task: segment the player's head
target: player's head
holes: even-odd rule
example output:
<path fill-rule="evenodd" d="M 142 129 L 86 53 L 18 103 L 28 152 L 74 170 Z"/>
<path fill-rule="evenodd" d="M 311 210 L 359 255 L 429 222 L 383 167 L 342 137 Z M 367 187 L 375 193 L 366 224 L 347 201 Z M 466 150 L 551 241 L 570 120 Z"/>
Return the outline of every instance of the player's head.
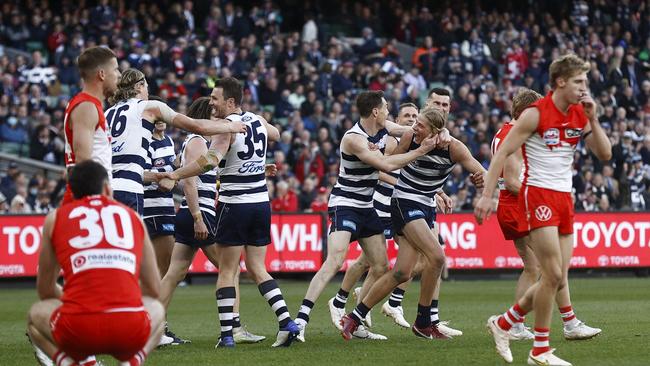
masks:
<path fill-rule="evenodd" d="M 513 98 L 512 102 L 511 111 L 511 115 L 513 120 L 517 120 L 523 111 L 529 106 L 538 100 L 543 98 L 543 96 L 535 91 L 527 88 L 521 87 L 517 92 Z"/>
<path fill-rule="evenodd" d="M 553 61 L 549 68 L 549 79 L 551 87 L 555 93 L 559 93 L 566 98 L 569 103 L 574 104 L 578 103 L 581 97 L 588 92 L 587 85 L 587 72 L 591 69 L 589 64 L 574 54 L 567 54 Z"/>
<path fill-rule="evenodd" d="M 200 119 L 211 119 L 213 111 L 213 108 L 211 104 L 211 97 L 200 97 L 195 100 L 187 109 L 187 116 L 191 118 Z"/>
<path fill-rule="evenodd" d="M 424 108 L 436 108 L 442 111 L 445 115 L 449 115 L 451 104 L 451 95 L 448 89 L 439 87 L 437 87 L 430 90 L 426 103 Z"/>
<path fill-rule="evenodd" d="M 167 124 L 166 123 L 162 118 L 159 118 L 154 121 L 154 132 L 158 132 L 163 133 L 166 131 Z M 160 97 L 156 95 L 149 95 L 148 100 L 157 101 L 159 101 L 166 104 L 167 102 L 165 99 Z"/>
<path fill-rule="evenodd" d="M 109 98 L 109 103 L 112 105 L 118 102 L 134 98 L 138 98 L 144 100 L 148 100 L 148 84 L 144 74 L 140 71 L 136 69 L 130 68 L 123 72 L 117 85 L 117 89 L 111 98 Z"/>
<path fill-rule="evenodd" d="M 222 118 L 241 106 L 243 95 L 243 86 L 236 78 L 230 77 L 226 77 L 216 81 L 210 97 L 210 102 L 215 111 L 215 114 L 220 118 Z"/>
<path fill-rule="evenodd" d="M 111 97 L 117 88 L 117 84 L 121 74 L 120 73 L 116 56 L 113 51 L 105 47 L 98 46 L 85 49 L 77 59 L 77 64 L 81 76 L 85 83 L 96 83 L 98 82 L 102 84 L 103 92 L 106 97 Z"/>
<path fill-rule="evenodd" d="M 413 103 L 402 103 L 399 107 L 398 115 L 395 122 L 401 125 L 406 126 L 412 126 L 416 121 L 418 113 L 418 107 Z"/>
<path fill-rule="evenodd" d="M 416 142 L 420 143 L 426 138 L 437 135 L 444 127 L 446 123 L 446 116 L 442 110 L 431 107 L 423 109 L 418 115 L 417 120 L 413 127 Z"/>
<path fill-rule="evenodd" d="M 72 192 L 75 199 L 80 199 L 87 196 L 94 195 L 101 195 L 112 196 L 112 190 L 110 186 L 107 171 L 102 165 L 92 160 L 87 160 L 75 165 L 71 171 L 68 180 Z"/>
<path fill-rule="evenodd" d="M 388 104 L 384 97 L 383 91 L 366 91 L 361 93 L 357 96 L 356 103 L 357 108 L 362 119 L 373 119 L 381 125 L 382 127 L 388 115 Z"/>

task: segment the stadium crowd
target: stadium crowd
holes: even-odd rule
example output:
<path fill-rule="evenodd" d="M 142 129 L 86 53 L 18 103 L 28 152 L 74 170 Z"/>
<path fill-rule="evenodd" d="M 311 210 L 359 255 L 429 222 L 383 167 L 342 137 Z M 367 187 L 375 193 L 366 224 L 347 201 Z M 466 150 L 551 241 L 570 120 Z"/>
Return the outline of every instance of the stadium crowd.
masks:
<path fill-rule="evenodd" d="M 117 52 L 122 70 L 132 66 L 145 72 L 152 96 L 157 94 L 182 113 L 194 98 L 208 95 L 217 78 L 234 75 L 245 83 L 244 109 L 259 113 L 281 130 L 281 142 L 269 145 L 267 160 L 278 165 L 278 174 L 268 185 L 274 211 L 327 210 L 327 196 L 337 177 L 339 158 L 337 150 L 342 134 L 358 119 L 354 99 L 359 90 L 383 90 L 394 118 L 401 103 L 412 102 L 422 106 L 431 86 L 445 86 L 452 92 L 452 107 L 447 129 L 469 147 L 475 157 L 487 168 L 491 159 L 490 144 L 496 131 L 509 117 L 510 98 L 521 85 L 545 94 L 550 60 L 571 51 L 591 62 L 590 89 L 599 104 L 600 119 L 613 144 L 613 160 L 603 165 L 583 148 L 577 150 L 574 179 L 576 209 L 581 211 L 650 210 L 650 10 L 644 1 L 551 1 L 520 4 L 513 1 L 500 2 L 498 7 L 470 8 L 465 1 L 429 9 L 421 1 L 329 2 L 326 9 L 318 2 L 307 2 L 287 16 L 282 1 L 260 1 L 245 9 L 231 1 L 191 2 L 98 1 L 34 1 L 3 1 L 0 13 L 0 87 L 0 151 L 63 165 L 63 114 L 67 101 L 80 90 L 80 79 L 73 62 L 84 48 L 103 44 Z M 0 213 L 46 212 L 59 201 L 64 180 L 47 180 L 41 175 L 27 176 L 12 164 L 0 180 Z M 454 199 L 457 210 L 470 210 L 476 193 L 458 166 L 443 189 Z M 169 130 L 179 150 L 185 136 L 177 130 Z"/>

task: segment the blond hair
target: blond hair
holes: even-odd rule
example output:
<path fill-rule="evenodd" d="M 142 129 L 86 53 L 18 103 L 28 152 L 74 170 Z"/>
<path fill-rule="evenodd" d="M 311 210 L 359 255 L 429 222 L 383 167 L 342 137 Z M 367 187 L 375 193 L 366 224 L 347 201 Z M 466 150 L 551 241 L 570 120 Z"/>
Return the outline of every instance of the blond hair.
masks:
<path fill-rule="evenodd" d="M 527 88 L 521 87 L 517 92 L 513 98 L 512 102 L 511 111 L 511 115 L 514 120 L 518 119 L 522 112 L 529 106 L 538 100 L 543 98 L 543 96 L 535 91 Z"/>
<path fill-rule="evenodd" d="M 435 135 L 441 131 L 444 127 L 446 123 L 446 117 L 444 113 L 438 109 L 429 107 L 430 108 L 426 108 L 420 112 L 418 117 L 421 117 L 422 121 L 426 123 L 430 128 L 433 134 Z"/>
<path fill-rule="evenodd" d="M 549 67 L 549 75 L 551 88 L 555 89 L 557 85 L 556 81 L 558 78 L 562 78 L 566 80 L 581 73 L 588 72 L 590 69 L 590 64 L 574 54 L 568 54 L 554 60 Z"/>
<path fill-rule="evenodd" d="M 117 85 L 118 88 L 112 97 L 109 98 L 109 103 L 113 105 L 121 101 L 130 99 L 135 97 L 138 93 L 138 92 L 135 88 L 138 83 L 145 81 L 145 75 L 140 71 L 136 69 L 130 68 L 125 71 L 119 81 Z"/>

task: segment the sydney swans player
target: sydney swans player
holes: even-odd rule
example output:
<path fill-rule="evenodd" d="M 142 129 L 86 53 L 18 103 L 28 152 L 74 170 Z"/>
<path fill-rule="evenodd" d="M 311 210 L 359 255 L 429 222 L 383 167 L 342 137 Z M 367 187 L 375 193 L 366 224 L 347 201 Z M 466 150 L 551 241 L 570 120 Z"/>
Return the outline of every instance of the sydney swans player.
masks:
<path fill-rule="evenodd" d="M 516 317 L 523 317 L 528 311 L 535 310 L 535 342 L 528 359 L 528 364 L 571 365 L 553 354 L 549 344 L 550 324 L 553 302 L 559 288 L 566 280 L 573 247 L 573 227 L 574 211 L 571 197 L 573 154 L 580 139 L 584 138 L 586 144 L 600 160 L 611 159 L 611 143 L 597 120 L 595 103 L 588 93 L 587 80 L 589 64 L 570 53 L 552 62 L 549 73 L 552 90 L 548 95 L 525 110 L 498 150 L 492 161 L 486 180 L 485 189 L 475 208 L 475 216 L 480 224 L 488 217 L 492 209 L 492 198 L 498 177 L 502 172 L 506 158 L 523 146 L 522 150 L 525 169 L 523 192 L 518 198 L 526 213 L 532 248 L 541 266 L 541 279 L 508 311 Z M 504 313 L 501 317 L 493 316 L 488 321 L 488 327 L 493 335 L 498 353 L 508 362 L 513 361 L 509 347 L 508 326 Z"/>

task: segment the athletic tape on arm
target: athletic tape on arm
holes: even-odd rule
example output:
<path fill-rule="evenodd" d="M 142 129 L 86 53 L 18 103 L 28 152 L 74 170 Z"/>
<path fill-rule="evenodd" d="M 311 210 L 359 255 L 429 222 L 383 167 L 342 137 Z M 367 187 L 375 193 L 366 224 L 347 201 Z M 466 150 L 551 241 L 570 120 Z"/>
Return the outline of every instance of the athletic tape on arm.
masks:
<path fill-rule="evenodd" d="M 164 103 L 156 100 L 149 100 L 145 102 L 147 103 L 144 109 L 149 109 L 158 108 L 161 114 L 163 120 L 167 123 L 171 123 L 178 113 L 176 112 Z"/>

